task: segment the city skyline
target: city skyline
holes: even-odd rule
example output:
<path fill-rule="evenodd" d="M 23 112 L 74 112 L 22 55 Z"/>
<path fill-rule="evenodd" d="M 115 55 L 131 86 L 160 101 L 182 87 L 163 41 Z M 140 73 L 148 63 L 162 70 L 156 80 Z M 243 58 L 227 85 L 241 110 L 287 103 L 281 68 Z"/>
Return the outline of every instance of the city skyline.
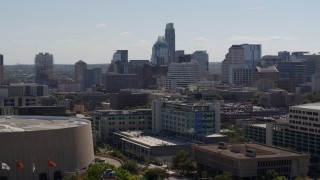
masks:
<path fill-rule="evenodd" d="M 2 24 L 0 31 L 0 54 L 4 55 L 4 65 L 18 64 L 34 64 L 35 55 L 41 52 L 48 52 L 54 55 L 54 64 L 73 64 L 79 60 L 83 60 L 89 64 L 110 63 L 115 50 L 124 49 L 128 50 L 129 59 L 150 59 L 153 45 L 159 36 L 164 36 L 167 23 L 174 23 L 176 39 L 176 50 L 183 50 L 190 54 L 198 50 L 205 50 L 209 55 L 209 62 L 221 62 L 227 53 L 230 46 L 234 44 L 254 43 L 262 45 L 262 55 L 275 54 L 279 51 L 308 51 L 312 53 L 319 53 L 320 39 L 316 31 L 320 25 L 316 23 L 317 12 L 320 2 L 314 0 L 307 3 L 298 1 L 272 1 L 264 2 L 249 0 L 240 1 L 232 0 L 222 2 L 205 0 L 200 3 L 195 1 L 163 1 L 159 2 L 142 0 L 143 1 L 97 1 L 93 3 L 72 0 L 67 2 L 62 1 L 46 2 L 35 0 L 20 2 L 14 0 L 1 3 L 0 12 L 0 17 Z"/>

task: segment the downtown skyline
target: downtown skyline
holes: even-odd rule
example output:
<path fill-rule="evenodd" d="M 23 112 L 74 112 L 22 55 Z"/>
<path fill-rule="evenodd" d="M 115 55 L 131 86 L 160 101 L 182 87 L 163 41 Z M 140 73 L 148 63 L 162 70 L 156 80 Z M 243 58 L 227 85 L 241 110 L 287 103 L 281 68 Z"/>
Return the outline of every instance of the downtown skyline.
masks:
<path fill-rule="evenodd" d="M 35 55 L 40 52 L 48 52 L 54 55 L 54 64 L 73 64 L 81 59 L 90 64 L 105 63 L 110 63 L 115 49 L 127 49 L 129 53 L 129 59 L 150 59 L 153 45 L 159 36 L 164 36 L 166 23 L 174 23 L 176 38 L 176 50 L 183 50 L 187 53 L 192 53 L 197 50 L 207 50 L 210 62 L 221 62 L 228 51 L 229 47 L 234 44 L 253 43 L 262 45 L 262 55 L 275 54 L 279 51 L 308 51 L 312 53 L 319 53 L 320 39 L 317 33 L 320 25 L 316 23 L 318 15 L 317 10 L 320 2 L 314 0 L 306 2 L 298 1 L 272 1 L 264 2 L 249 0 L 240 1 L 230 0 L 221 2 L 205 0 L 200 2 L 190 1 L 171 1 L 167 0 L 159 2 L 153 1 L 99 1 L 89 2 L 72 0 L 67 2 L 62 1 L 46 2 L 35 0 L 20 2 L 15 0 L 1 3 L 0 10 L 0 19 L 2 23 L 0 31 L 0 54 L 4 54 L 4 64 L 8 65 L 15 64 L 33 64 Z"/>

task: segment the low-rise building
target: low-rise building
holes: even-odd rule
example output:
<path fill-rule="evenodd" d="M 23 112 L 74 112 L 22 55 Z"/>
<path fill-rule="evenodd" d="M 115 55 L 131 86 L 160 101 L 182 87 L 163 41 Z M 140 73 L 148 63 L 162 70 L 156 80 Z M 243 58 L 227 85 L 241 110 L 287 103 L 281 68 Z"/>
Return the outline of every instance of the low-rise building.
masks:
<path fill-rule="evenodd" d="M 267 170 L 274 169 L 279 175 L 284 176 L 289 179 L 293 179 L 298 176 L 306 176 L 308 172 L 308 168 L 310 159 L 310 155 L 301 154 L 293 151 L 285 150 L 261 145 L 255 144 L 234 144 L 230 145 L 221 142 L 221 143 L 210 145 L 193 145 L 193 150 L 194 158 L 197 163 L 198 172 L 206 171 L 209 177 L 214 176 L 223 172 L 228 172 L 232 174 L 235 179 L 258 179 L 265 174 Z"/>
<path fill-rule="evenodd" d="M 293 104 L 295 100 L 295 94 L 291 93 L 288 93 L 287 91 L 279 89 L 274 89 L 272 90 L 267 91 L 269 92 L 262 93 L 260 94 L 259 99 L 259 104 L 263 106 L 278 107 L 287 107 Z"/>
<path fill-rule="evenodd" d="M 166 161 L 171 161 L 171 157 L 181 150 L 184 150 L 191 153 L 191 145 L 195 143 L 191 141 L 187 141 L 169 136 L 163 136 L 165 135 L 158 136 L 148 133 L 140 131 L 123 131 L 119 132 L 114 132 L 113 138 L 114 140 L 115 146 L 124 151 L 139 158 L 144 159 L 153 159 L 161 162 Z"/>
<path fill-rule="evenodd" d="M 110 107 L 113 109 L 121 109 L 128 108 L 145 105 L 146 104 L 148 104 L 148 94 L 146 93 L 138 93 L 132 92 L 129 90 L 123 90 L 118 93 L 116 93 L 110 94 Z"/>
<path fill-rule="evenodd" d="M 98 110 L 94 112 L 94 118 L 93 120 L 95 132 L 95 137 L 97 138 L 97 142 L 106 142 L 111 141 L 113 136 L 113 132 L 121 131 L 134 130 L 144 130 L 151 129 L 151 122 L 152 118 L 151 109 L 137 109 L 133 110 Z"/>

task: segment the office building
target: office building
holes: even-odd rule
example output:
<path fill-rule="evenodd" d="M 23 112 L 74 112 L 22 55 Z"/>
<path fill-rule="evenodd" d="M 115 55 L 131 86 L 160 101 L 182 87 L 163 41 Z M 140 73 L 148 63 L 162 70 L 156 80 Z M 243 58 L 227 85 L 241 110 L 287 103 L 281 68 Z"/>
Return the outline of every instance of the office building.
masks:
<path fill-rule="evenodd" d="M 206 51 L 195 51 L 191 56 L 192 60 L 196 60 L 199 64 L 202 72 L 204 73 L 209 71 L 209 59 L 208 55 Z"/>
<path fill-rule="evenodd" d="M 252 82 L 252 75 L 253 69 L 251 68 L 246 64 L 233 64 L 229 66 L 230 71 L 229 72 L 229 84 L 231 84 L 237 86 L 251 86 Z"/>
<path fill-rule="evenodd" d="M 112 74 L 110 73 L 105 75 L 105 79 L 103 83 L 104 85 L 105 83 L 105 88 L 107 93 L 116 93 L 120 91 L 122 89 L 133 88 L 135 89 L 140 87 L 139 84 L 140 84 L 139 81 L 138 75 L 134 74 Z"/>
<path fill-rule="evenodd" d="M 127 74 L 128 72 L 128 50 L 116 50 L 116 51 L 113 55 L 112 64 L 114 69 L 115 70 L 111 71 L 119 74 Z"/>
<path fill-rule="evenodd" d="M 168 23 L 166 24 L 165 35 L 165 41 L 167 42 L 169 50 L 169 63 L 166 64 L 169 64 L 171 63 L 174 62 L 175 56 L 175 33 L 174 24 L 172 23 Z"/>
<path fill-rule="evenodd" d="M 193 150 L 194 158 L 197 163 L 198 172 L 206 171 L 206 172 L 209 177 L 217 175 L 221 172 L 226 172 L 231 173 L 234 179 L 260 179 L 268 170 L 273 169 L 281 176 L 284 176 L 288 179 L 293 179 L 299 176 L 307 176 L 308 171 L 310 155 L 306 155 L 295 152 L 251 143 L 252 144 L 231 144 L 229 145 L 223 142 L 217 144 L 207 145 L 193 145 Z"/>
<path fill-rule="evenodd" d="M 35 56 L 35 80 L 36 84 L 42 84 L 49 85 L 49 83 L 51 79 L 53 76 L 53 55 L 48 53 L 40 53 Z"/>
<path fill-rule="evenodd" d="M 0 86 L 3 82 L 3 74 L 4 76 L 3 71 L 4 71 L 3 67 L 4 63 L 3 56 L 4 55 L 0 54 Z"/>
<path fill-rule="evenodd" d="M 278 56 L 281 62 L 282 61 L 290 61 L 291 60 L 291 56 L 290 52 L 286 51 L 280 51 L 279 53 L 278 51 Z"/>
<path fill-rule="evenodd" d="M 289 107 L 289 121 L 287 122 L 268 124 L 263 127 L 260 124 L 260 128 L 265 128 L 264 132 L 267 132 L 264 134 L 259 133 L 259 137 L 264 136 L 267 145 L 272 145 L 277 147 L 288 148 L 295 150 L 299 152 L 309 153 L 313 157 L 320 158 L 320 117 L 320 103 L 313 103 L 309 104 L 305 104 L 296 106 Z M 254 141 L 258 139 L 257 134 L 251 133 L 250 134 L 246 133 L 246 136 Z M 250 127 L 251 131 L 257 127 Z"/>
<path fill-rule="evenodd" d="M 102 68 L 94 68 L 92 69 L 87 69 L 85 74 L 85 85 L 86 89 L 90 88 L 91 89 L 93 85 L 101 84 L 102 82 Z"/>
<path fill-rule="evenodd" d="M 275 66 L 269 66 L 265 67 L 257 66 L 252 74 L 252 85 L 255 87 L 257 87 L 259 91 L 263 91 L 264 92 L 268 91 L 270 89 L 275 89 L 275 83 L 273 83 L 279 79 L 279 72 Z"/>
<path fill-rule="evenodd" d="M 153 160 L 160 163 L 168 162 L 172 162 L 172 157 L 179 151 L 184 150 L 190 154 L 192 153 L 191 148 L 191 144 L 196 143 L 191 141 L 187 141 L 184 139 L 180 139 L 176 137 L 168 136 L 163 135 L 159 136 L 146 132 L 142 131 L 119 131 L 113 133 L 114 144 L 117 148 L 122 150 L 134 157 L 140 158 L 140 159 L 144 160 L 146 159 Z"/>
<path fill-rule="evenodd" d="M 195 103 L 191 103 L 180 101 L 154 100 L 152 106 L 152 131 L 155 133 L 165 132 L 169 132 L 190 138 L 196 139 L 199 137 L 205 137 L 209 135 L 216 134 L 220 134 L 220 105 L 217 103 L 209 103 L 203 104 Z"/>
<path fill-rule="evenodd" d="M 94 121 L 95 136 L 98 142 L 104 142 L 102 143 L 112 142 L 113 132 L 133 130 L 133 131 L 138 130 L 146 130 L 151 128 L 152 116 L 150 109 L 135 109 L 133 110 L 96 110 L 94 113 L 94 118 L 93 123 Z"/>
<path fill-rule="evenodd" d="M 224 83 L 228 83 L 231 84 L 233 68 L 240 68 L 236 65 L 244 66 L 249 69 L 253 70 L 258 63 L 261 59 L 261 45 L 253 44 L 244 44 L 240 45 L 232 45 L 229 49 L 228 53 L 226 54 L 225 58 L 222 63 L 222 77 L 221 81 Z"/>
<path fill-rule="evenodd" d="M 188 88 L 188 85 L 202 80 L 203 79 L 203 75 L 202 75 L 200 66 L 197 62 L 193 61 L 191 62 L 177 63 L 173 63 L 169 65 L 168 70 L 167 77 L 165 81 L 165 88 L 168 90 L 173 90 L 177 88 Z"/>
<path fill-rule="evenodd" d="M 85 88 L 86 75 L 87 65 L 84 61 L 80 60 L 79 61 L 75 63 L 75 82 L 80 84 L 81 87 L 81 91 L 84 91 L 86 87 Z"/>
<path fill-rule="evenodd" d="M 148 94 L 146 93 L 140 93 L 132 92 L 128 90 L 122 90 L 118 93 L 114 93 L 110 94 L 110 107 L 113 109 L 122 109 L 135 107 L 139 106 L 143 106 L 148 104 Z"/>
<path fill-rule="evenodd" d="M 169 46 L 167 42 L 163 36 L 159 36 L 157 41 L 156 42 L 153 46 L 152 50 L 151 63 L 157 65 L 166 65 L 170 64 L 170 57 Z"/>
<path fill-rule="evenodd" d="M 301 61 L 286 61 L 284 62 L 279 62 L 277 68 L 279 72 L 279 78 L 282 79 L 292 79 L 294 84 L 294 87 L 297 87 L 302 84 L 306 82 L 307 82 L 307 66 Z"/>
<path fill-rule="evenodd" d="M 271 89 L 267 92 L 264 92 L 260 93 L 259 98 L 259 105 L 267 107 L 288 107 L 293 104 L 295 103 L 295 94 L 293 93 L 289 93 L 285 90 L 279 89 Z"/>
<path fill-rule="evenodd" d="M 0 141 L 4 143 L 1 147 L 0 159 L 2 163 L 6 163 L 10 167 L 11 171 L 2 170 L 1 175 L 8 179 L 34 179 L 48 179 L 62 179 L 64 175 L 73 172 L 80 171 L 80 169 L 85 169 L 93 162 L 94 158 L 93 142 L 90 121 L 83 120 L 74 118 L 62 117 L 34 116 L 7 116 L 5 117 L 0 117 Z M 25 169 L 18 169 L 17 162 L 22 163 Z M 48 166 L 48 160 L 49 160 L 55 163 L 55 167 Z M 35 168 L 34 173 L 32 172 L 33 164 Z"/>

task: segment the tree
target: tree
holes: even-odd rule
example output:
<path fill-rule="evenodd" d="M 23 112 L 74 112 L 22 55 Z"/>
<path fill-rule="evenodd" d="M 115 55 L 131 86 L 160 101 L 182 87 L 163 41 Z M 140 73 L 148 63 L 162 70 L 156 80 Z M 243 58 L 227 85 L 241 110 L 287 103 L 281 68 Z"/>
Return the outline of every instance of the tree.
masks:
<path fill-rule="evenodd" d="M 104 174 L 103 173 L 106 169 L 110 169 L 114 170 L 116 169 L 115 166 L 112 165 L 107 163 L 97 163 L 89 165 L 87 173 L 88 173 L 87 179 L 90 180 L 97 180 L 102 178 L 100 177 Z"/>
<path fill-rule="evenodd" d="M 265 172 L 265 177 L 264 175 L 263 179 L 268 180 L 273 180 L 278 177 L 278 173 L 273 169 L 270 169 Z"/>
<path fill-rule="evenodd" d="M 181 151 L 180 151 L 176 154 L 173 156 L 173 167 L 176 169 L 180 170 L 184 173 L 186 172 L 184 171 L 192 170 L 193 166 L 192 168 L 191 160 L 189 158 L 189 153 L 183 150 Z"/>
<path fill-rule="evenodd" d="M 139 180 L 139 177 L 131 174 L 130 172 L 126 170 L 121 168 L 117 168 L 114 166 L 110 164 L 106 163 L 97 163 L 89 165 L 87 173 L 88 173 L 87 180 L 101 180 L 103 173 L 106 169 L 111 169 L 116 172 L 117 179 L 126 180 Z"/>
<path fill-rule="evenodd" d="M 231 173 L 225 172 L 221 175 L 218 175 L 213 178 L 213 180 L 232 180 L 233 178 Z"/>
<path fill-rule="evenodd" d="M 121 168 L 128 171 L 132 174 L 138 175 L 139 173 L 139 168 L 136 162 L 132 160 L 127 160 L 129 161 L 125 161 L 123 165 L 122 164 Z"/>
<path fill-rule="evenodd" d="M 159 168 L 150 168 L 152 169 L 148 169 L 145 171 L 144 178 L 147 180 L 159 180 L 163 179 L 168 178 L 168 174 L 167 174 L 166 170 Z"/>

